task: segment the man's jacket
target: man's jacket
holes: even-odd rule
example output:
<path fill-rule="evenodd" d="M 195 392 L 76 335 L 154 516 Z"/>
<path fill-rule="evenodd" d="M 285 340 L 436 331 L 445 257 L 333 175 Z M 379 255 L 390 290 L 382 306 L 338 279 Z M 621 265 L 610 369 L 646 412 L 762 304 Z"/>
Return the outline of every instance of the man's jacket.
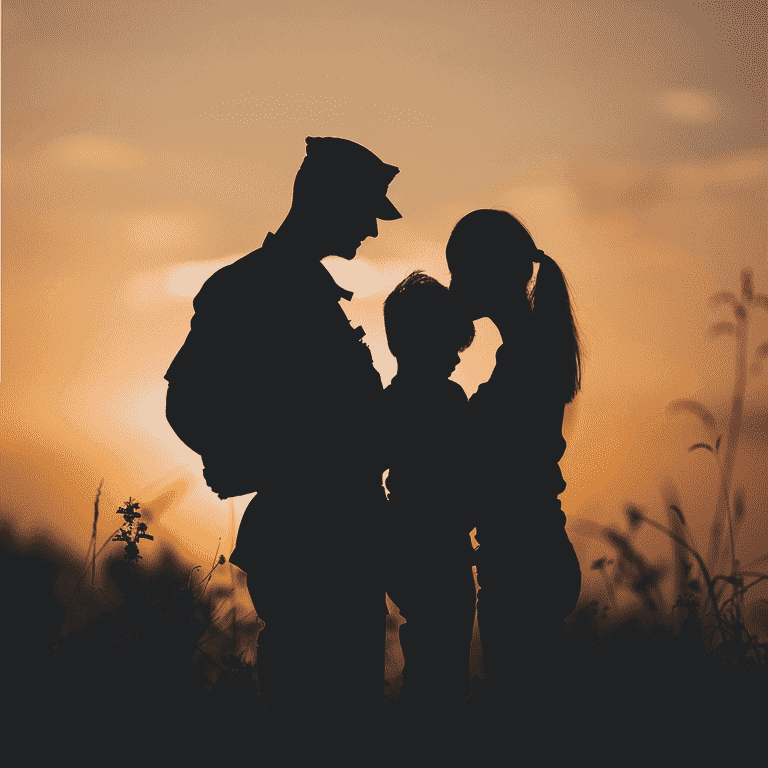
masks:
<path fill-rule="evenodd" d="M 366 345 L 362 342 L 363 328 L 352 329 L 339 303 L 340 298 L 350 299 L 352 294 L 338 287 L 322 264 L 284 251 L 270 232 L 261 248 L 212 274 L 195 298 L 190 334 L 165 375 L 168 382 L 167 419 L 180 438 L 202 457 L 207 484 L 223 499 L 256 491 L 306 488 L 308 494 L 317 492 L 318 482 L 328 492 L 342 487 L 345 491 L 380 485 L 385 462 L 380 456 L 382 383 Z"/>

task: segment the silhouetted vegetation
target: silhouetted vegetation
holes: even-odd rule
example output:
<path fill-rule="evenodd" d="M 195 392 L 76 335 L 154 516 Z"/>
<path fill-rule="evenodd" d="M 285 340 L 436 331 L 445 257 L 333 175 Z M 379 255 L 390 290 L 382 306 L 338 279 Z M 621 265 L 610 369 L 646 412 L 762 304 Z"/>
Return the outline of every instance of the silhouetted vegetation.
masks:
<path fill-rule="evenodd" d="M 7 527 L 1 531 L 6 571 L 21 588 L 7 599 L 15 621 L 5 634 L 6 658 L 11 659 L 10 677 L 21 707 L 63 728 L 82 727 L 85 718 L 106 728 L 114 727 L 124 706 L 153 728 L 184 724 L 183 733 L 201 734 L 211 728 L 251 732 L 268 716 L 260 700 L 254 662 L 237 655 L 230 641 L 213 652 L 205 643 L 222 632 L 216 624 L 215 606 L 231 597 L 224 588 L 206 590 L 212 573 L 224 560 L 218 555 L 207 576 L 190 575 L 167 547 L 150 567 L 116 547 L 108 553 L 97 573 L 100 583 L 81 578 L 78 598 L 72 601 L 73 587 L 84 570 L 42 538 L 22 544 Z M 678 716 L 693 726 L 705 710 L 736 699 L 746 709 L 760 705 L 758 695 L 768 682 L 765 645 L 745 630 L 739 603 L 751 585 L 710 576 L 691 549 L 679 545 L 698 564 L 699 573 L 681 553 L 680 562 L 688 582 L 672 612 L 677 620 L 668 621 L 659 592 L 660 572 L 649 565 L 627 535 L 614 531 L 611 536 L 617 550 L 614 589 L 626 588 L 638 595 L 638 608 L 616 615 L 596 600 L 581 607 L 569 619 L 564 653 L 569 676 L 559 705 L 572 726 L 618 728 L 626 717 L 655 716 L 686 701 Z M 475 677 L 466 708 L 468 718 L 485 718 L 484 680 Z M 632 531 L 653 522 L 636 507 L 627 509 Z M 397 702 L 389 693 L 388 720 L 397 722 Z M 731 592 L 712 601 L 711 595 L 719 584 L 729 584 Z M 595 561 L 595 569 L 607 569 L 611 563 Z M 61 585 L 68 584 L 70 591 L 63 595 Z"/>
<path fill-rule="evenodd" d="M 768 309 L 768 296 L 754 291 L 751 269 L 741 270 L 741 293 L 721 292 L 712 297 L 712 307 L 728 304 L 733 310 L 737 322 L 719 321 L 709 330 L 712 336 L 731 334 L 737 341 L 735 377 L 726 432 L 725 459 L 721 458 L 722 435 L 712 412 L 698 400 L 678 399 L 669 404 L 669 414 L 689 413 L 699 419 L 710 435 L 708 440 L 692 444 L 687 451 L 705 450 L 713 455 L 718 483 L 718 496 L 704 555 L 693 546 L 686 515 L 674 479 L 666 477 L 659 488 L 667 521 L 664 525 L 634 503 L 625 504 L 626 530 L 574 520 L 574 530 L 606 541 L 616 553 L 615 558 L 600 557 L 590 565 L 603 576 L 610 604 L 601 606 L 596 599 L 571 618 L 571 649 L 580 648 L 573 659 L 574 669 L 587 658 L 599 659 L 604 680 L 621 680 L 623 689 L 645 692 L 674 710 L 684 697 L 688 713 L 706 719 L 716 711 L 719 720 L 730 717 L 733 723 L 749 713 L 765 711 L 764 692 L 768 683 L 768 621 L 767 600 L 753 600 L 747 621 L 747 597 L 754 586 L 768 580 L 768 575 L 756 568 L 768 562 L 768 552 L 744 565 L 736 557 L 736 539 L 747 515 L 744 488 L 732 488 L 733 471 L 739 444 L 747 385 L 748 329 L 751 308 Z M 673 556 L 668 566 L 652 566 L 633 540 L 643 525 L 662 532 L 673 545 Z M 763 361 L 768 355 L 768 341 L 755 346 L 752 375 L 760 375 Z M 662 583 L 671 577 L 673 601 L 663 599 Z M 620 609 L 616 592 L 622 591 L 635 599 Z M 596 672 L 592 663 L 588 676 Z M 738 710 L 729 705 L 738 702 Z"/>
<path fill-rule="evenodd" d="M 233 596 L 225 586 L 207 589 L 214 571 L 226 561 L 218 552 L 210 571 L 201 579 L 195 567 L 190 574 L 169 546 L 163 546 L 151 565 L 140 564 L 139 540 L 154 540 L 140 519 L 139 504 L 131 498 L 118 511 L 125 523 L 96 548 L 99 495 L 97 491 L 92 539 L 84 564 L 78 567 L 70 557 L 41 535 L 25 543 L 6 525 L 0 532 L 7 582 L 19 585 L 7 599 L 11 623 L 7 624 L 4 639 L 8 689 L 22 706 L 17 711 L 30 729 L 46 722 L 54 733 L 65 734 L 81 729 L 86 721 L 96 736 L 128 717 L 165 729 L 182 727 L 185 732 L 226 723 L 229 727 L 246 715 L 259 713 L 260 705 L 254 661 L 238 651 L 231 626 L 222 627 L 221 606 Z M 240 631 L 255 635 L 259 622 L 253 613 L 240 619 Z M 126 543 L 122 552 L 115 546 L 104 551 L 111 542 Z"/>
<path fill-rule="evenodd" d="M 154 541 L 133 498 L 116 511 L 124 522 L 98 545 L 100 487 L 96 495 L 91 543 L 81 564 L 41 534 L 25 541 L 6 523 L 0 529 L 6 590 L 3 640 L 6 688 L 16 705 L 15 712 L 33 729 L 44 723 L 48 733 L 82 733 L 84 729 L 154 729 L 182 723 L 193 747 L 207 728 L 252 734 L 269 718 L 259 696 L 254 654 L 243 653 L 237 632 L 254 641 L 261 625 L 254 613 L 222 622 L 221 607 L 231 600 L 232 592 L 223 587 L 210 588 L 212 574 L 226 562 L 217 552 L 205 576 L 201 565 L 189 572 L 164 542 L 150 544 L 161 549 L 150 565 L 142 560 L 139 547 Z M 740 349 L 724 461 L 714 416 L 703 404 L 692 400 L 674 401 L 669 411 L 694 413 L 711 433 L 711 439 L 689 447 L 713 454 L 720 483 L 719 498 L 704 555 L 692 544 L 686 512 L 673 479 L 664 479 L 660 489 L 667 518 L 661 523 L 637 504 L 625 505 L 625 528 L 593 525 L 589 535 L 602 537 L 616 553 L 588 564 L 604 578 L 609 603 L 593 600 L 579 607 L 567 622 L 564 651 L 568 677 L 555 708 L 570 725 L 609 740 L 616 732 L 651 732 L 661 722 L 684 738 L 687 729 L 705 727 L 711 722 L 747 727 L 750 717 L 764 711 L 768 677 L 768 612 L 760 599 L 746 621 L 747 601 L 752 587 L 768 579 L 757 567 L 768 561 L 768 553 L 743 566 L 735 556 L 735 539 L 747 513 L 743 489 L 730 487 L 745 392 L 746 348 Z M 717 303 L 732 303 L 738 320 L 734 333 L 745 333 L 749 307 L 768 307 L 768 299 L 752 290 L 750 272 L 742 272 L 742 303 L 726 293 L 714 297 Z M 645 525 L 666 535 L 675 553 L 668 566 L 653 566 L 634 538 Z M 485 680 L 476 675 L 465 707 L 470 731 L 490 713 L 484 707 Z M 396 680 L 389 683 L 388 717 L 397 717 Z M 764 342 L 755 350 L 754 374 L 768 353 Z M 663 583 L 672 578 L 674 600 L 665 599 Z M 521 631 L 536 632 L 521 616 Z M 634 598 L 620 605 L 620 594 Z"/>

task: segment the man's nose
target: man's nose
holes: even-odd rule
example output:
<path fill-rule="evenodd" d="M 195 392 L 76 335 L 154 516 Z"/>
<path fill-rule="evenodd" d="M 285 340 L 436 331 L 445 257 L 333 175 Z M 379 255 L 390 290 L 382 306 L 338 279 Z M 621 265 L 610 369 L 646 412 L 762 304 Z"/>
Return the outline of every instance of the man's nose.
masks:
<path fill-rule="evenodd" d="M 366 235 L 375 238 L 378 236 L 378 231 L 377 220 L 378 219 L 374 218 L 368 228 Z"/>

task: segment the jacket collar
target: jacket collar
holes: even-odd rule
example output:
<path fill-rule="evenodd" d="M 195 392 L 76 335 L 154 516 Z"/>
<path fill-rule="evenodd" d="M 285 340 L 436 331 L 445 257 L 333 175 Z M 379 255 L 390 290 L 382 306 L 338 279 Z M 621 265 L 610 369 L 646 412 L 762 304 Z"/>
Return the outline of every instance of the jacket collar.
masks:
<path fill-rule="evenodd" d="M 307 262 L 307 271 L 320 282 L 320 289 L 334 296 L 335 302 L 343 298 L 347 301 L 351 301 L 354 293 L 341 287 L 336 283 L 327 269 L 320 261 Z M 262 244 L 262 249 L 273 250 L 283 250 L 280 246 L 279 242 L 273 233 L 268 232 Z"/>

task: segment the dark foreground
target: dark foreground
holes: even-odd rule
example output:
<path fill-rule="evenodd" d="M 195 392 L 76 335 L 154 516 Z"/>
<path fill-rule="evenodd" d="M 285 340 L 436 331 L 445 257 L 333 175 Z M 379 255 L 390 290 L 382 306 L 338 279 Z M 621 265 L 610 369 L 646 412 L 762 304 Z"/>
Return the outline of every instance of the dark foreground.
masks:
<path fill-rule="evenodd" d="M 337 765 L 449 765 L 548 764 L 556 759 L 630 759 L 640 754 L 670 762 L 737 757 L 763 729 L 768 708 L 768 664 L 734 647 L 718 656 L 702 654 L 700 634 L 674 632 L 643 612 L 609 621 L 592 605 L 584 605 L 569 619 L 561 662 L 567 672 L 558 692 L 539 705 L 513 690 L 493 694 L 480 666 L 470 668 L 471 690 L 459 712 L 438 714 L 427 704 L 407 708 L 399 694 L 402 677 L 384 679 L 381 715 L 372 723 L 340 723 L 320 705 L 318 723 L 281 722 L 260 700 L 256 667 L 221 643 L 216 653 L 202 653 L 200 639 L 212 625 L 215 602 L 196 601 L 186 578 L 169 578 L 167 561 L 152 569 L 113 560 L 106 564 L 101 587 L 84 596 L 85 610 L 66 609 L 83 565 L 67 564 L 55 550 L 39 541 L 24 549 L 5 532 L 3 563 L 6 569 L 3 690 L 9 713 L 2 721 L 6 744 L 23 749 L 27 761 L 72 758 L 87 764 L 114 760 L 188 762 L 193 765 L 223 760 L 265 765 L 327 763 Z M 318 675 L 317 691 L 333 682 Z"/>
<path fill-rule="evenodd" d="M 191 760 L 193 765 L 218 758 L 271 765 L 324 761 L 338 765 L 507 764 L 524 755 L 535 756 L 534 763 L 548 763 L 563 756 L 630 759 L 639 754 L 664 756 L 664 762 L 738 752 L 764 727 L 768 701 L 765 666 L 740 670 L 694 660 L 678 647 L 663 644 L 637 620 L 628 620 L 601 634 L 585 615 L 573 626 L 565 644 L 570 672 L 559 693 L 539 707 L 535 702 L 518 700 L 514 691 L 495 696 L 481 673 L 472 678 L 470 693 L 459 713 L 435 715 L 428 707 L 405 708 L 399 695 L 403 677 L 385 680 L 380 720 L 366 725 L 331 721 L 319 731 L 316 723 L 279 722 L 260 699 L 254 667 L 236 665 L 214 685 L 171 648 L 153 656 L 137 635 L 117 637 L 106 631 L 50 650 L 33 662 L 26 653 L 7 660 L 6 681 L 15 683 L 6 695 L 15 703 L 10 740 L 22 739 L 29 750 L 88 759 L 120 754 L 129 759 Z"/>

